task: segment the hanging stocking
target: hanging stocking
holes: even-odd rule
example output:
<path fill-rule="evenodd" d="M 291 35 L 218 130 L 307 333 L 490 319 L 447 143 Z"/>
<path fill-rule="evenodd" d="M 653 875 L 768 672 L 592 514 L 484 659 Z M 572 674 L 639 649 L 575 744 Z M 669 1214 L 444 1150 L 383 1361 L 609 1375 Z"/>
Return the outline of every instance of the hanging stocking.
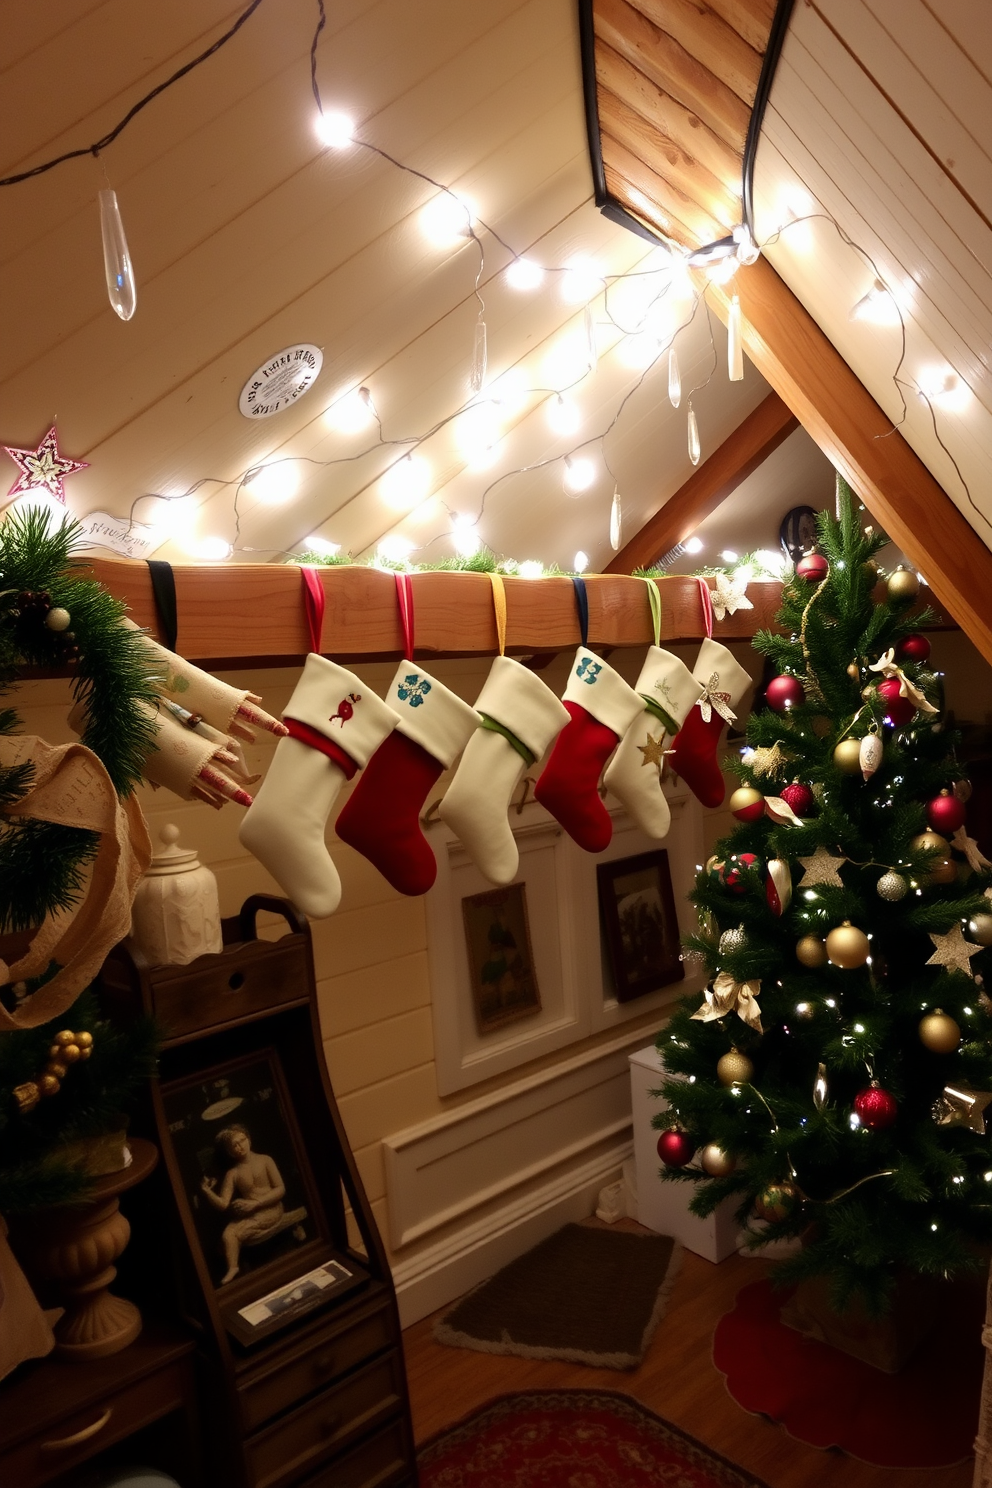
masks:
<path fill-rule="evenodd" d="M 605 774 L 604 782 L 639 827 L 652 838 L 661 839 L 667 835 L 671 818 L 670 808 L 662 786 L 662 769 L 664 754 L 701 692 L 701 686 L 678 657 L 654 645 L 649 649 L 635 686 L 645 706 L 625 734 Z"/>
<path fill-rule="evenodd" d="M 325 825 L 342 785 L 360 770 L 396 726 L 396 714 L 351 672 L 312 652 L 282 717 L 290 736 L 279 740 L 272 763 L 239 830 L 239 841 L 265 866 L 294 903 L 311 918 L 324 918 L 336 910 L 342 892 L 339 877 L 325 846 Z"/>
<path fill-rule="evenodd" d="M 410 895 L 424 894 L 432 885 L 438 872 L 434 855 L 420 827 L 420 813 L 430 789 L 462 750 L 480 721 L 474 710 L 413 662 L 402 661 L 386 695 L 386 703 L 399 717 L 395 730 L 382 743 L 336 821 L 337 836 L 369 859 L 397 891 Z"/>
<path fill-rule="evenodd" d="M 442 819 L 452 828 L 481 872 L 495 884 L 510 884 L 517 871 L 520 856 L 506 816 L 511 797 L 524 772 L 540 759 L 554 738 L 569 721 L 569 713 L 548 687 L 532 672 L 509 657 L 497 656 L 475 705 L 482 721 L 468 742 L 461 761 L 438 811 Z"/>
<path fill-rule="evenodd" d="M 599 776 L 608 757 L 643 707 L 643 701 L 612 667 L 583 646 L 578 649 L 562 701 L 571 719 L 558 738 L 534 793 L 536 797 L 581 847 L 594 854 L 603 850 L 612 838 L 612 821 L 598 794 Z"/>
<path fill-rule="evenodd" d="M 735 721 L 734 708 L 751 684 L 751 678 L 723 645 L 708 637 L 702 644 L 692 675 L 703 688 L 702 694 L 691 708 L 675 740 L 671 761 L 673 770 L 682 778 L 704 806 L 717 808 L 725 798 L 725 783 L 717 758 L 717 750 L 724 724 Z"/>

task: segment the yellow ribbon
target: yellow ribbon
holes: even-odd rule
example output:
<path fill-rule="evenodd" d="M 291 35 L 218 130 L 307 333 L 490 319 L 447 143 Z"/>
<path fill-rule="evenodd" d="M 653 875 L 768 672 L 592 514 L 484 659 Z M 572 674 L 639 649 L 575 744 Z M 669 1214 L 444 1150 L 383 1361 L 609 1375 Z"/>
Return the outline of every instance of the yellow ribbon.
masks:
<path fill-rule="evenodd" d="M 489 576 L 492 587 L 496 630 L 498 647 L 500 656 L 505 655 L 507 617 L 507 612 L 505 588 L 502 576 L 496 572 L 490 572 Z"/>

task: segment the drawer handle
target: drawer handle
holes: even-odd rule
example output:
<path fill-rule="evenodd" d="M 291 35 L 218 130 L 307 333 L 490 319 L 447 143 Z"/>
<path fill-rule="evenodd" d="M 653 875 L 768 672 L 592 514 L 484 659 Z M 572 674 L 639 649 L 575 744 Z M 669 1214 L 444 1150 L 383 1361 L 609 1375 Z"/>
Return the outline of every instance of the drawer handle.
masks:
<path fill-rule="evenodd" d="M 59 1451 L 74 1447 L 97 1435 L 109 1422 L 113 1413 L 113 1406 L 108 1406 L 96 1421 L 67 1437 L 47 1441 L 40 1443 L 40 1449 L 44 1451 Z"/>
<path fill-rule="evenodd" d="M 318 1356 L 314 1359 L 313 1364 L 314 1371 L 322 1374 L 327 1373 L 332 1371 L 335 1365 L 335 1355 L 330 1352 Z"/>

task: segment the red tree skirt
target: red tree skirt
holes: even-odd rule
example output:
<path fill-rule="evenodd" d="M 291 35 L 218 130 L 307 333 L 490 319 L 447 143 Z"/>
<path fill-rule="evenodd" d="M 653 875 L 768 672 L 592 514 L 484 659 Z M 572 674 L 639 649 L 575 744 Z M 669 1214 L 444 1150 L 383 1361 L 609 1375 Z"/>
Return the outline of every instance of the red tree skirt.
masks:
<path fill-rule="evenodd" d="M 817 1341 L 809 1340 L 780 1321 L 779 1311 L 788 1294 L 763 1281 L 743 1287 L 732 1310 L 718 1322 L 712 1352 L 716 1366 L 725 1375 L 730 1395 L 747 1411 L 764 1415 L 783 1425 L 795 1439 L 823 1450 L 834 1446 L 868 1463 L 891 1468 L 934 1468 L 954 1465 L 970 1456 L 977 1429 L 984 1353 L 981 1342 L 981 1316 L 974 1290 L 951 1288 L 936 1330 L 899 1374 L 889 1375 Z"/>

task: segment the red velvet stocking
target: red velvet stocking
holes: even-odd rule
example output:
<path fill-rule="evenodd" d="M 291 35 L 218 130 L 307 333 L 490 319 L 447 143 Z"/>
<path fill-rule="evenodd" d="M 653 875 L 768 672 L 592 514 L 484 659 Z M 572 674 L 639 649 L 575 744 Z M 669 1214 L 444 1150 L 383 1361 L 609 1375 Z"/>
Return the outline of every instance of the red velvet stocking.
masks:
<path fill-rule="evenodd" d="M 586 851 L 596 853 L 608 847 L 612 834 L 612 821 L 598 793 L 600 775 L 608 757 L 618 742 L 618 734 L 594 718 L 580 705 L 566 699 L 563 703 L 571 718 L 559 736 L 546 766 L 535 789 L 535 797 L 559 822 L 569 835 Z"/>
<path fill-rule="evenodd" d="M 725 794 L 725 782 L 717 760 L 717 750 L 725 722 L 714 707 L 709 722 L 704 721 L 700 708 L 694 705 L 675 739 L 670 761 L 672 769 L 682 778 L 705 807 L 717 807 L 722 804 Z"/>
<path fill-rule="evenodd" d="M 433 884 L 438 870 L 434 855 L 420 827 L 420 814 L 429 791 L 445 767 L 418 744 L 397 730 L 390 734 L 375 753 L 338 818 L 336 828 L 338 837 L 366 857 L 398 892 L 413 896 L 425 893 Z"/>

